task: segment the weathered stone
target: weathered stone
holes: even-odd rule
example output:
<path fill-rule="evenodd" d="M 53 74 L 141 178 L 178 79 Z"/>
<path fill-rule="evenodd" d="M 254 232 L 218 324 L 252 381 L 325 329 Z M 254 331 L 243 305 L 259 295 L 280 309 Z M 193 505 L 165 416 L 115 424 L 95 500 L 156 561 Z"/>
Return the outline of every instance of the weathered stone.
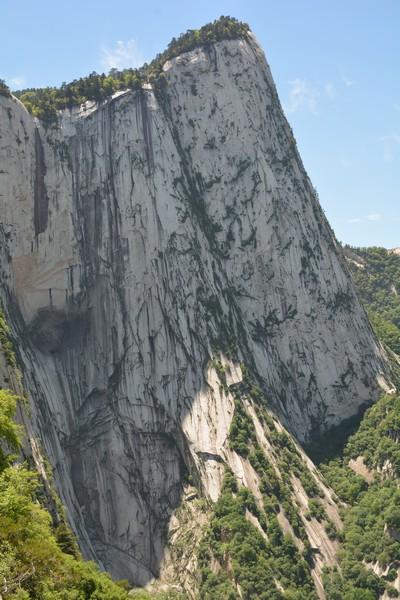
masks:
<path fill-rule="evenodd" d="M 301 440 L 339 423 L 376 398 L 386 378 L 385 358 L 358 301 L 339 248 L 300 159 L 292 132 L 283 114 L 269 69 L 256 42 L 240 40 L 216 43 L 210 52 L 199 48 L 170 61 L 163 67 L 168 86 L 161 99 L 150 88 L 120 93 L 108 101 L 63 111 L 57 126 L 46 129 L 14 98 L 0 97 L 0 213 L 5 242 L 1 248 L 2 292 L 13 332 L 22 341 L 17 354 L 32 401 L 32 423 L 53 466 L 58 487 L 85 555 L 94 558 L 114 575 L 142 585 L 157 576 L 164 556 L 165 533 L 171 514 L 180 503 L 183 477 L 189 468 L 196 483 L 210 499 L 217 499 L 226 461 L 237 474 L 243 466 L 226 441 L 235 403 L 228 387 L 242 380 L 240 364 L 245 362 L 284 424 Z M 215 356 L 221 360 L 228 385 L 210 361 Z"/>

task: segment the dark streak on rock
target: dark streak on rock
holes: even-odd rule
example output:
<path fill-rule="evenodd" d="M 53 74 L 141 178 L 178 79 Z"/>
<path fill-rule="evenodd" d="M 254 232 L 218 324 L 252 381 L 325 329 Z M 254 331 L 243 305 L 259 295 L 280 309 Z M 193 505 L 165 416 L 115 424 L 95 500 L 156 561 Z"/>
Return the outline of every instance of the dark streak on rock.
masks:
<path fill-rule="evenodd" d="M 34 224 L 36 237 L 46 230 L 48 222 L 48 198 L 47 191 L 44 179 L 45 178 L 46 170 L 43 147 L 38 129 L 36 127 L 35 132 L 35 168 L 34 191 Z"/>
<path fill-rule="evenodd" d="M 153 171 L 154 167 L 154 160 L 152 140 L 151 123 L 151 118 L 147 103 L 146 92 L 141 88 L 139 97 L 141 116 L 143 131 L 144 141 L 145 147 L 146 159 L 148 167 L 148 172 L 149 176 Z"/>

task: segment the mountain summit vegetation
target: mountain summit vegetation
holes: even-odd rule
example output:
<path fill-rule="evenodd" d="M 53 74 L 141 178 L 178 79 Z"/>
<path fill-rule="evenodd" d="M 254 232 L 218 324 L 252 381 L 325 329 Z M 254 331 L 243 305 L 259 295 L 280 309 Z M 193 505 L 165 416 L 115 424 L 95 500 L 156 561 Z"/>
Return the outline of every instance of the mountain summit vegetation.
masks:
<path fill-rule="evenodd" d="M 116 92 L 124 90 L 140 90 L 145 83 L 151 83 L 156 89 L 160 89 L 165 83 L 163 76 L 162 69 L 165 62 L 198 47 L 209 47 L 214 43 L 221 41 L 248 37 L 250 28 L 247 24 L 230 17 L 223 16 L 197 30 L 189 30 L 177 38 L 172 39 L 166 50 L 160 54 L 149 64 L 137 69 L 128 68 L 123 70 L 112 69 L 108 74 L 94 72 L 87 76 L 68 83 L 63 83 L 60 87 L 34 88 L 25 89 L 14 93 L 23 103 L 32 115 L 48 124 L 57 120 L 57 111 L 79 105 L 89 101 L 100 102 L 110 97 Z M 8 88 L 0 83 L 0 93 L 7 93 Z"/>

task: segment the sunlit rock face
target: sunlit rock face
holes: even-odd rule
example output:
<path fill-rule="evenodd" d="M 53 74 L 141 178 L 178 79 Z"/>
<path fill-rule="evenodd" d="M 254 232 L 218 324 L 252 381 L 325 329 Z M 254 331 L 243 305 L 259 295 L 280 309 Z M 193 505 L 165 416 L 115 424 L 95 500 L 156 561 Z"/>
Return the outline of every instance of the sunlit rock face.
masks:
<path fill-rule="evenodd" d="M 0 98 L 0 195 L 2 295 L 17 343 L 24 384 L 31 396 L 31 420 L 53 467 L 56 481 L 85 555 L 94 558 L 115 576 L 143 585 L 157 575 L 164 556 L 165 533 L 171 514 L 180 503 L 183 480 L 189 470 L 204 494 L 217 499 L 226 462 L 238 473 L 239 458 L 228 447 L 227 436 L 233 413 L 233 396 L 221 382 L 213 358 L 221 359 L 228 385 L 242 380 L 241 362 L 247 365 L 282 422 L 301 441 L 338 423 L 375 399 L 385 381 L 385 360 L 356 297 L 339 249 L 299 157 L 292 132 L 284 116 L 268 66 L 255 40 L 224 41 L 183 55 L 165 64 L 166 90 L 157 97 L 149 85 L 140 92 L 124 91 L 101 105 L 88 105 L 61 113 L 58 125 L 46 129 L 15 99 Z"/>

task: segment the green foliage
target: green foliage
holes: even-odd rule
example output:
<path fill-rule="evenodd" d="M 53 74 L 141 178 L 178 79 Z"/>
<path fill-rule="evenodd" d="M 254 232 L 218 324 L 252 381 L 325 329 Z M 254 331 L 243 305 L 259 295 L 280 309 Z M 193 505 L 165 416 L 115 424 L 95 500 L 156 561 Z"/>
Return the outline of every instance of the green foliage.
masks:
<path fill-rule="evenodd" d="M 400 560 L 400 544 L 385 531 L 385 527 L 397 513 L 400 500 L 400 493 L 397 487 L 397 482 L 389 479 L 383 482 L 372 484 L 362 496 L 357 504 L 348 511 L 345 516 L 345 523 L 344 538 L 347 560 L 352 562 L 356 561 L 379 562 L 381 566 L 385 566 L 392 562 Z"/>
<path fill-rule="evenodd" d="M 390 535 L 391 529 L 397 530 L 400 525 L 400 498 L 397 479 L 400 473 L 400 396 L 387 394 L 366 412 L 355 432 L 355 422 L 346 424 L 338 434 L 334 432 L 324 440 L 322 452 L 316 448 L 311 449 L 319 459 L 331 458 L 330 462 L 320 463 L 320 470 L 341 499 L 350 505 L 344 513 L 344 526 L 340 565 L 341 575 L 336 571 L 325 574 L 325 587 L 328 600 L 341 600 L 376 599 L 386 590 L 389 597 L 397 597 L 398 592 L 387 583 L 396 577 L 397 569 L 389 569 L 390 576 L 383 579 L 374 574 L 366 565 L 378 562 L 382 568 L 398 564 L 400 557 L 400 543 Z M 349 266 L 358 290 L 358 294 L 366 309 L 376 333 L 387 346 L 396 353 L 400 353 L 400 300 L 397 294 L 400 278 L 400 257 L 382 248 L 353 249 L 346 247 L 344 251 L 349 260 Z M 362 456 L 369 469 L 376 472 L 370 485 L 348 467 L 349 460 Z M 383 480 L 380 473 L 384 467 L 389 478 Z M 343 443 L 347 436 L 347 444 Z"/>
<path fill-rule="evenodd" d="M 71 530 L 65 522 L 62 522 L 54 528 L 54 534 L 58 545 L 64 553 L 77 557 L 79 556 L 79 551 L 76 539 Z"/>
<path fill-rule="evenodd" d="M 387 346 L 397 354 L 400 355 L 400 328 L 392 322 L 387 320 L 382 314 L 377 313 L 372 310 L 368 310 L 368 315 L 371 323 L 377 335 Z"/>
<path fill-rule="evenodd" d="M 3 79 L 0 79 L 0 95 L 7 97 L 8 97 L 11 95 L 10 90 L 6 83 Z"/>
<path fill-rule="evenodd" d="M 330 519 L 327 518 L 324 522 L 325 531 L 330 539 L 333 540 L 343 541 L 343 538 L 341 533 Z"/>
<path fill-rule="evenodd" d="M 268 428 L 271 434 L 279 435 L 276 431 L 272 418 L 264 408 L 268 403 L 266 398 L 260 387 L 255 383 L 250 371 L 245 364 L 241 364 L 242 378 L 242 382 L 230 386 L 230 390 L 235 398 L 235 409 L 229 432 L 229 439 L 230 447 L 240 455 L 246 458 L 253 447 L 257 447 L 257 442 L 253 420 L 248 414 L 245 407 L 245 400 L 249 399 L 253 404 L 258 417 L 263 425 Z M 219 373 L 219 375 L 226 387 L 226 379 L 224 373 Z"/>
<path fill-rule="evenodd" d="M 366 464 L 371 468 L 381 468 L 389 462 L 392 470 L 398 478 L 400 474 L 400 395 L 387 395 L 382 398 L 366 412 L 358 430 L 349 440 L 345 453 L 346 457 L 351 458 L 357 458 L 357 456 L 363 456 Z"/>
<path fill-rule="evenodd" d="M 386 512 L 386 524 L 390 527 L 400 532 L 400 504 L 396 507 L 397 506 L 392 506 L 391 510 Z"/>
<path fill-rule="evenodd" d="M 399 466 L 399 416 L 400 400 L 398 396 L 384 396 L 366 412 L 357 432 L 350 437 L 342 456 L 320 466 L 322 473 L 339 496 L 349 504 L 343 515 L 344 521 L 340 567 L 342 572 L 330 572 L 325 575 L 325 586 L 328 600 L 338 600 L 342 598 L 372 598 L 376 600 L 386 588 L 389 597 L 395 597 L 396 591 L 388 583 L 394 576 L 383 578 L 377 576 L 366 566 L 378 562 L 383 569 L 399 563 L 400 559 L 400 544 L 390 532 L 400 527 L 400 493 L 398 484 Z M 349 460 L 362 455 L 370 469 L 380 469 L 389 463 L 393 466 L 388 472 L 389 477 L 383 479 L 377 470 L 370 485 L 348 467 Z"/>
<path fill-rule="evenodd" d="M 344 249 L 345 255 L 350 259 L 348 263 L 361 301 L 366 309 L 371 322 L 378 336 L 389 348 L 400 355 L 400 256 L 383 248 L 376 247 L 364 248 L 352 248 L 347 245 Z M 361 268 L 354 263 L 362 264 Z"/>
<path fill-rule="evenodd" d="M 254 425 L 252 420 L 247 413 L 243 404 L 243 401 L 238 398 L 235 398 L 235 409 L 229 432 L 229 443 L 231 448 L 241 456 L 247 456 L 250 450 L 250 444 L 255 442 L 256 438 L 255 439 Z"/>
<path fill-rule="evenodd" d="M 147 591 L 142 589 L 138 589 L 130 592 L 129 599 L 138 600 L 186 600 L 187 596 L 181 592 L 173 591 L 169 591 L 154 593 L 147 592 Z"/>
<path fill-rule="evenodd" d="M 309 497 L 318 496 L 321 492 L 313 477 L 311 475 L 308 469 L 303 468 L 299 474 L 300 480 L 303 487 L 306 493 Z"/>
<path fill-rule="evenodd" d="M 350 504 L 344 514 L 344 527 L 341 557 L 341 576 L 335 572 L 326 576 L 327 600 L 369 598 L 376 599 L 385 587 L 389 597 L 396 597 L 397 593 L 387 582 L 373 574 L 364 564 L 378 561 L 384 568 L 399 560 L 400 544 L 390 536 L 390 528 L 397 529 L 400 519 L 398 508 L 399 501 L 398 482 L 400 471 L 400 398 L 397 394 L 382 398 L 365 413 L 360 423 L 354 418 L 320 440 L 310 450 L 314 459 L 321 461 L 320 470 L 341 499 Z M 344 250 L 360 299 L 379 338 L 393 352 L 400 354 L 400 297 L 398 293 L 400 285 L 400 256 L 378 247 L 355 249 L 346 246 Z M 348 467 L 348 461 L 362 456 L 367 467 L 375 472 L 374 479 L 370 485 Z M 400 381 L 399 366 L 393 368 L 393 379 Z M 389 478 L 384 482 L 379 473 L 384 467 Z"/>
<path fill-rule="evenodd" d="M 267 413 L 261 409 L 268 405 L 268 401 L 261 389 L 255 382 L 253 377 L 249 369 L 246 365 L 242 363 L 241 365 L 242 377 L 242 382 L 238 386 L 236 392 L 242 395 L 246 395 L 253 400 L 258 408 L 262 410 L 264 417 L 268 420 Z"/>
<path fill-rule="evenodd" d="M 0 349 L 3 354 L 4 355 L 8 365 L 12 367 L 16 367 L 16 361 L 13 346 L 11 341 L 10 336 L 9 328 L 7 324 L 0 306 L 0 343 L 1 347 Z"/>
<path fill-rule="evenodd" d="M 141 69 L 127 69 L 120 71 L 113 69 L 107 74 L 98 74 L 94 72 L 87 77 L 75 80 L 68 84 L 64 83 L 58 88 L 25 89 L 15 94 L 25 105 L 32 114 L 48 124 L 54 122 L 57 118 L 57 111 L 84 103 L 89 100 L 100 102 L 108 98 L 117 91 L 129 89 L 140 90 L 143 84 L 147 82 L 152 83 L 158 93 L 162 94 L 165 88 L 166 80 L 162 70 L 164 63 L 183 53 L 202 46 L 206 47 L 218 41 L 242 38 L 248 38 L 249 26 L 232 18 L 223 16 L 198 30 L 189 30 L 178 38 L 172 40 L 165 52 L 158 55 L 149 65 L 145 64 Z"/>
<path fill-rule="evenodd" d="M 268 539 L 264 538 L 260 532 L 246 517 L 247 510 L 259 519 L 260 510 L 250 492 L 244 488 L 239 489 L 232 474 L 226 474 L 221 495 L 215 506 L 213 516 L 199 553 L 201 576 L 200 597 L 206 600 L 222 600 L 238 598 L 237 586 L 239 586 L 242 598 L 246 600 L 283 600 L 287 598 L 302 598 L 310 600 L 316 598 L 308 564 L 304 561 L 291 538 L 283 535 L 275 515 L 271 515 L 266 526 L 268 530 Z M 217 561 L 222 569 L 211 569 L 210 565 Z M 278 588 L 277 580 L 285 591 L 284 595 Z"/>
<path fill-rule="evenodd" d="M 368 487 L 367 482 L 360 476 L 347 467 L 345 461 L 339 457 L 326 464 L 320 464 L 319 467 L 321 472 L 335 491 L 341 500 L 350 504 L 354 504 L 360 496 Z"/>
<path fill-rule="evenodd" d="M 376 600 L 385 589 L 389 597 L 398 597 L 398 592 L 387 583 L 396 579 L 398 562 L 400 558 L 400 544 L 392 534 L 400 525 L 400 495 L 398 483 L 400 472 L 400 399 L 399 395 L 388 395 L 383 397 L 365 413 L 358 428 L 349 438 L 343 450 L 336 459 L 320 465 L 321 471 L 339 496 L 350 505 L 344 513 L 343 543 L 341 553 L 341 575 L 336 571 L 326 575 L 325 585 L 327 593 L 327 600 L 355 600 L 367 598 Z M 400 353 L 400 298 L 397 294 L 400 280 L 400 256 L 381 248 L 371 248 L 353 249 L 345 246 L 344 252 L 349 260 L 349 267 L 357 287 L 359 296 L 367 311 L 371 322 L 378 336 L 393 352 Z M 362 456 L 367 467 L 375 473 L 370 485 L 348 467 L 349 460 Z M 390 567 L 388 576 L 380 579 L 365 565 L 377 563 L 384 568 Z M 385 479 L 379 474 L 385 469 Z"/>
<path fill-rule="evenodd" d="M 251 442 L 251 448 L 247 456 L 250 463 L 260 478 L 260 490 L 263 496 L 263 507 L 267 516 L 271 516 L 282 510 L 291 525 L 296 536 L 302 540 L 306 546 L 310 543 L 294 496 L 292 492 L 292 476 L 299 478 L 307 494 L 311 496 L 319 496 L 321 492 L 290 436 L 285 431 L 277 431 L 273 421 L 265 410 L 258 408 L 258 416 L 264 425 L 266 434 L 274 448 L 274 451 L 278 459 L 279 475 L 274 467 L 269 461 L 255 438 Z M 319 505 L 318 519 L 330 524 L 324 510 L 317 500 L 311 501 Z M 310 518 L 317 515 L 315 510 L 315 514 L 310 514 Z M 338 535 L 335 530 L 334 536 Z M 331 530 L 333 535 L 333 526 Z"/>
<path fill-rule="evenodd" d="M 384 579 L 377 576 L 364 564 L 379 561 L 383 565 L 399 554 L 394 542 L 384 531 L 384 519 L 379 514 L 379 502 L 383 502 L 382 508 L 385 513 L 386 502 L 391 503 L 392 490 L 387 489 L 381 494 L 377 488 L 366 493 L 359 504 L 349 509 L 345 516 L 345 524 L 343 545 L 341 553 L 341 576 L 336 572 L 330 573 L 325 576 L 325 587 L 327 594 L 327 600 L 335 600 L 344 597 L 360 597 L 362 589 L 366 597 L 377 599 L 384 590 L 390 587 Z"/>
<path fill-rule="evenodd" d="M 222 364 L 221 360 L 215 358 L 211 361 L 210 366 L 214 368 L 218 376 L 220 383 L 221 387 L 225 392 L 229 390 L 227 385 L 225 369 L 223 365 Z"/>
<path fill-rule="evenodd" d="M 0 389 L 0 472 L 7 467 L 12 459 L 10 452 L 16 451 L 19 447 L 19 439 L 20 429 L 17 424 L 12 420 L 15 413 L 18 399 L 17 396 L 6 390 Z"/>
<path fill-rule="evenodd" d="M 325 510 L 321 503 L 316 499 L 310 499 L 309 502 L 309 513 L 310 517 L 314 518 L 319 521 L 321 522 L 325 520 L 326 516 Z"/>

